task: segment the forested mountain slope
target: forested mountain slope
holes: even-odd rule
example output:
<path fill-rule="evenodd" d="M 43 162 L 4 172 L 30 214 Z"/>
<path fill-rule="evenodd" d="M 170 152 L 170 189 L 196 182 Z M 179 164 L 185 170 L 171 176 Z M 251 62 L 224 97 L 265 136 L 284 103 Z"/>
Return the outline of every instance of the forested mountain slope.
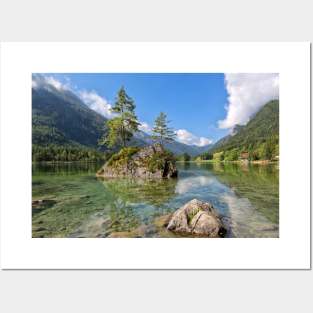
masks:
<path fill-rule="evenodd" d="M 80 144 L 89 147 L 95 148 L 102 133 L 104 124 L 106 119 L 102 116 L 88 108 L 79 98 L 69 91 L 65 92 L 50 91 L 43 88 L 37 89 L 32 88 L 32 136 L 33 144 L 43 145 L 52 144 L 64 145 L 67 144 Z"/>
<path fill-rule="evenodd" d="M 257 112 L 255 116 L 244 126 L 237 127 L 235 130 L 235 135 L 229 135 L 223 138 L 216 143 L 210 150 L 210 152 L 213 152 L 225 150 L 230 150 L 236 148 L 242 149 L 246 149 L 253 148 L 257 146 L 271 138 L 279 136 L 279 100 L 274 100 L 269 102 Z"/>

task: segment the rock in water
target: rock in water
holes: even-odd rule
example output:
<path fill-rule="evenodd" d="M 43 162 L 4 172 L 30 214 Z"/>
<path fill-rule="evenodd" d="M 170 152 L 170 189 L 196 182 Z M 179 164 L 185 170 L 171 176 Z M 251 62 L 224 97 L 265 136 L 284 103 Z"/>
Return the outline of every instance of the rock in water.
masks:
<path fill-rule="evenodd" d="M 133 177 L 153 179 L 156 178 L 164 178 L 177 177 L 177 171 L 175 163 L 175 159 L 172 153 L 165 150 L 161 144 L 154 144 L 154 145 L 142 148 L 130 147 L 124 148 L 118 153 L 112 156 L 110 160 L 95 174 L 99 177 Z"/>
<path fill-rule="evenodd" d="M 166 229 L 176 232 L 188 234 L 195 234 L 200 236 L 215 237 L 213 238 L 223 237 L 226 233 L 226 229 L 214 207 L 209 203 L 203 202 L 196 199 L 193 199 L 176 211 L 174 213 Z"/>

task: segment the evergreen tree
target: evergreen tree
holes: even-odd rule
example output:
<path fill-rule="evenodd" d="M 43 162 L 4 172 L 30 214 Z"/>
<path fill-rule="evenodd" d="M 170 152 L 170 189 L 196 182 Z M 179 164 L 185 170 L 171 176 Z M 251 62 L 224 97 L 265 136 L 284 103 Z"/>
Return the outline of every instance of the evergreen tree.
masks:
<path fill-rule="evenodd" d="M 118 92 L 115 104 L 114 105 L 111 110 L 112 112 L 117 113 L 117 116 L 110 120 L 106 121 L 107 131 L 103 138 L 100 140 L 100 144 L 104 144 L 110 147 L 117 145 L 121 145 L 122 147 L 126 147 L 127 143 L 132 137 L 134 133 L 138 131 L 138 127 L 140 124 L 135 113 L 135 104 L 133 99 L 127 95 L 127 94 L 123 86 Z"/>
<path fill-rule="evenodd" d="M 108 156 L 101 152 L 94 149 L 81 146 L 60 146 L 52 144 L 46 146 L 34 145 L 32 147 L 32 161 L 35 162 L 47 162 L 45 161 L 54 162 L 79 161 L 101 161 L 106 160 Z"/>
<path fill-rule="evenodd" d="M 175 135 L 174 130 L 173 132 L 172 128 L 168 127 L 169 122 L 167 119 L 167 115 L 163 112 L 161 112 L 155 121 L 154 126 L 152 130 L 152 138 L 161 144 L 165 142 L 169 142 L 174 141 Z"/>
<path fill-rule="evenodd" d="M 189 154 L 185 152 L 183 155 L 183 161 L 187 162 L 191 160 L 191 158 Z"/>

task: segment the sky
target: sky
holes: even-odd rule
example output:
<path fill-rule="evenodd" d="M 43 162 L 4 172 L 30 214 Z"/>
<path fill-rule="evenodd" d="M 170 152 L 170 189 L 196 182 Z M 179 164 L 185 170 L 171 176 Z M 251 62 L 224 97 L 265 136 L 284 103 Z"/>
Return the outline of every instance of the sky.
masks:
<path fill-rule="evenodd" d="M 266 102 L 279 97 L 279 91 L 278 74 L 235 74 L 213 73 L 126 73 L 89 73 L 73 73 L 55 74 L 42 74 L 40 82 L 33 74 L 33 87 L 43 83 L 47 85 L 51 85 L 60 90 L 65 89 L 73 91 L 92 109 L 108 118 L 114 117 L 110 109 L 114 103 L 118 90 L 123 86 L 129 96 L 134 99 L 136 106 L 136 113 L 141 125 L 141 129 L 149 134 L 155 119 L 161 111 L 166 113 L 170 122 L 169 126 L 175 130 L 178 141 L 188 144 L 202 146 L 213 143 L 226 135 L 231 133 L 233 128 L 236 124 L 245 125 L 249 120 Z"/>

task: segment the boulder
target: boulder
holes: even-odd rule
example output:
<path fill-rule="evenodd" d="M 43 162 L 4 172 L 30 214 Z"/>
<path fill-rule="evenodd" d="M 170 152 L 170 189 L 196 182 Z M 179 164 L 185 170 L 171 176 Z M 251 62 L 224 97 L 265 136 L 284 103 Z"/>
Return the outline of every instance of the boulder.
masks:
<path fill-rule="evenodd" d="M 142 148 L 138 148 L 132 147 L 124 148 L 118 153 L 112 156 L 110 160 L 95 174 L 99 177 L 133 177 L 153 179 L 158 178 L 164 178 L 177 177 L 177 170 L 174 156 L 169 152 L 160 144 L 156 144 Z"/>
<path fill-rule="evenodd" d="M 192 234 L 203 236 L 216 238 L 220 237 L 224 237 L 226 233 L 226 229 L 219 215 L 213 206 L 209 203 L 204 202 L 194 199 L 187 203 L 179 209 L 175 211 L 170 220 L 167 227 L 168 230 L 179 233 Z"/>

